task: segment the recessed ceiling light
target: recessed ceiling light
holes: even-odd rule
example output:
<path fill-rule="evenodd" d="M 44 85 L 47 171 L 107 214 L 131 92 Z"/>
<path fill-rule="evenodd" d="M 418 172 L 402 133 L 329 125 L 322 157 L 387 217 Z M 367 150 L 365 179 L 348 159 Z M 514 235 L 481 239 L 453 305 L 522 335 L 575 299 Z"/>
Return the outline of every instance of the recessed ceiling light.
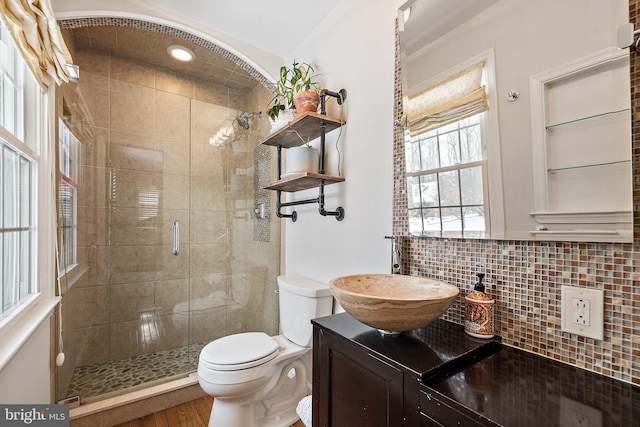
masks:
<path fill-rule="evenodd" d="M 175 58 L 181 61 L 189 61 L 194 60 L 195 56 L 194 52 L 187 48 L 183 46 L 177 45 L 171 45 L 167 48 L 167 52 Z"/>

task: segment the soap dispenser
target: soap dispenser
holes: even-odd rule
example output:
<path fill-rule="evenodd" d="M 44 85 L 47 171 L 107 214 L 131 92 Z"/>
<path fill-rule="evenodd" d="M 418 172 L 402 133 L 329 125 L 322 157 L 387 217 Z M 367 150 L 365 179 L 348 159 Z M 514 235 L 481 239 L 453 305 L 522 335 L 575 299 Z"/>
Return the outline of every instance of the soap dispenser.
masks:
<path fill-rule="evenodd" d="M 473 291 L 465 297 L 465 332 L 474 337 L 487 339 L 494 337 L 494 322 L 493 309 L 495 300 L 489 297 L 485 290 L 485 286 L 482 282 L 485 275 L 484 273 L 477 273 L 478 281 L 475 285 Z"/>

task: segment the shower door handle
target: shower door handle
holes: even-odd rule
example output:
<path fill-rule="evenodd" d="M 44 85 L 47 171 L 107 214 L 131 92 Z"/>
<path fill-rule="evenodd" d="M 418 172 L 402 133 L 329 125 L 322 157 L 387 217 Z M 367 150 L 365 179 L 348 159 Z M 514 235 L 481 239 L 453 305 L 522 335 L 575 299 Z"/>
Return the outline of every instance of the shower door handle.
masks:
<path fill-rule="evenodd" d="M 180 230 L 179 221 L 174 219 L 173 224 L 173 255 L 178 255 L 180 250 Z"/>

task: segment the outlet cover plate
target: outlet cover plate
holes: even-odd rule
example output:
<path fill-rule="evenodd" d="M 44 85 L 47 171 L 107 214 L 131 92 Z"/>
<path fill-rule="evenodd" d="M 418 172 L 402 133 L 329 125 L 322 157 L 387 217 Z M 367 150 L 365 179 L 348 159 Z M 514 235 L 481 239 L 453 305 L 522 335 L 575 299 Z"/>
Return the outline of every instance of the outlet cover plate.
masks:
<path fill-rule="evenodd" d="M 604 294 L 603 290 L 582 288 L 573 286 L 561 286 L 561 329 L 563 331 L 599 340 L 603 340 L 603 334 Z M 587 300 L 588 313 L 585 313 L 588 320 L 587 324 L 578 323 L 574 321 L 575 307 L 576 301 Z"/>

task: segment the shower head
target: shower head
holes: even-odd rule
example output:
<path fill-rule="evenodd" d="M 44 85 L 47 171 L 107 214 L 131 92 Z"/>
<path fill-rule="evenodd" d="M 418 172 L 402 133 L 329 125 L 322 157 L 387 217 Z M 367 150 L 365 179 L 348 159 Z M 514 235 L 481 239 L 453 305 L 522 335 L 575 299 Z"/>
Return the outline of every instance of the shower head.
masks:
<path fill-rule="evenodd" d="M 248 130 L 250 126 L 249 125 L 249 118 L 246 116 L 241 115 L 236 118 L 236 121 L 240 127 L 246 130 Z"/>
<path fill-rule="evenodd" d="M 254 116 L 258 116 L 260 119 L 262 115 L 261 111 L 257 113 L 253 112 L 249 113 L 247 112 L 243 112 L 237 116 L 235 120 L 236 120 L 237 124 L 243 129 L 248 130 L 250 126 L 250 119 Z"/>

